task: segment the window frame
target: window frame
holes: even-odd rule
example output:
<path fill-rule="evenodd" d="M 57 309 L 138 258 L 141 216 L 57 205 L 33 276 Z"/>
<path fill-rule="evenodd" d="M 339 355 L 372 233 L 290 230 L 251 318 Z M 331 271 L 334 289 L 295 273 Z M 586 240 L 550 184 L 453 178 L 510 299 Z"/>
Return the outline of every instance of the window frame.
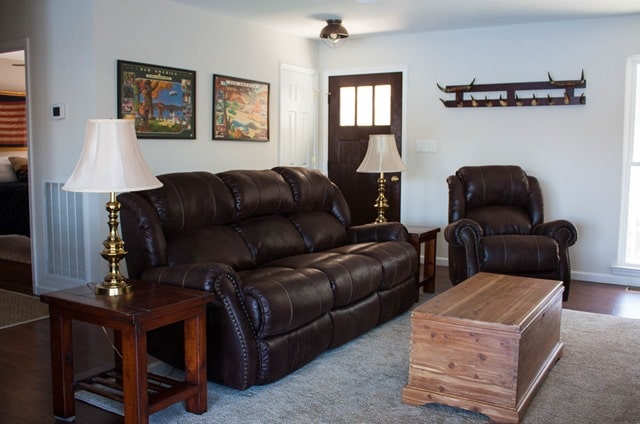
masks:
<path fill-rule="evenodd" d="M 634 162 L 634 140 L 637 133 L 640 138 L 640 120 L 636 123 L 636 114 L 640 112 L 640 55 L 635 55 L 628 58 L 627 63 L 625 86 L 625 111 L 624 124 L 623 155 L 620 221 L 620 228 L 618 246 L 617 264 L 612 267 L 612 273 L 621 275 L 640 276 L 640 263 L 627 262 L 627 246 L 629 239 L 630 200 L 631 196 L 630 189 L 631 170 L 635 167 L 640 168 L 640 161 Z"/>

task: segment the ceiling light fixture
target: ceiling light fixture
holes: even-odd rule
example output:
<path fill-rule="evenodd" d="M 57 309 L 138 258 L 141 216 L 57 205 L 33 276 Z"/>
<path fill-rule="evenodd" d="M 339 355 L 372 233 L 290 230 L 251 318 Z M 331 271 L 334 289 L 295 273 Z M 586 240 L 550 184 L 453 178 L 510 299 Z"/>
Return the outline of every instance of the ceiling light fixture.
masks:
<path fill-rule="evenodd" d="M 348 32 L 342 25 L 342 21 L 339 19 L 329 19 L 326 26 L 322 29 L 320 33 L 320 37 L 323 41 L 325 45 L 332 48 L 336 48 L 341 46 L 346 40 L 349 36 Z"/>

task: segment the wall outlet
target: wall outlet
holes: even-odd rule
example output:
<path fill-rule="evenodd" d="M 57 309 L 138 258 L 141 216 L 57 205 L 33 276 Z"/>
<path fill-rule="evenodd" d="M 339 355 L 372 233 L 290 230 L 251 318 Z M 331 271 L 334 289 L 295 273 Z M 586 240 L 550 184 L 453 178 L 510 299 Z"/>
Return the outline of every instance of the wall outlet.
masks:
<path fill-rule="evenodd" d="M 416 151 L 419 152 L 436 152 L 437 150 L 437 141 L 433 139 L 419 139 L 416 143 Z"/>

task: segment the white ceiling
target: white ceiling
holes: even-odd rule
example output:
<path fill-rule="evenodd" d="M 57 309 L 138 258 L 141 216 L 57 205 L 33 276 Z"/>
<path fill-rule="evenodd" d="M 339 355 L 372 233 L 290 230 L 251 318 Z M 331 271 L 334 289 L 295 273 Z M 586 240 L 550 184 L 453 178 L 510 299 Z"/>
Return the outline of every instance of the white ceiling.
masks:
<path fill-rule="evenodd" d="M 389 32 L 419 32 L 553 21 L 560 21 L 640 13 L 640 0 L 171 0 L 178 3 L 212 11 L 221 15 L 254 22 L 289 33 L 309 38 L 316 38 L 324 25 L 326 19 L 339 18 L 352 36 Z"/>

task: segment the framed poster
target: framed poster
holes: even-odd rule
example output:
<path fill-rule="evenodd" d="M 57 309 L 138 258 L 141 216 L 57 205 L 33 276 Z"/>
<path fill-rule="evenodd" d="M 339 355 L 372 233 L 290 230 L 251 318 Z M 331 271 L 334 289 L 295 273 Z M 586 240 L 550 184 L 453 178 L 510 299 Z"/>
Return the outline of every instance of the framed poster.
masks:
<path fill-rule="evenodd" d="M 27 148 L 27 126 L 26 103 L 26 93 L 22 92 L 0 91 L 0 148 Z"/>
<path fill-rule="evenodd" d="M 269 141 L 269 83 L 249 80 L 219 75 L 214 75 L 213 92 L 213 127 L 212 131 L 214 140 Z"/>
<path fill-rule="evenodd" d="M 117 60 L 117 86 L 118 118 L 135 120 L 136 135 L 140 138 L 182 139 L 195 139 L 196 129 L 195 121 L 196 111 L 195 95 L 196 91 L 195 71 Z"/>

